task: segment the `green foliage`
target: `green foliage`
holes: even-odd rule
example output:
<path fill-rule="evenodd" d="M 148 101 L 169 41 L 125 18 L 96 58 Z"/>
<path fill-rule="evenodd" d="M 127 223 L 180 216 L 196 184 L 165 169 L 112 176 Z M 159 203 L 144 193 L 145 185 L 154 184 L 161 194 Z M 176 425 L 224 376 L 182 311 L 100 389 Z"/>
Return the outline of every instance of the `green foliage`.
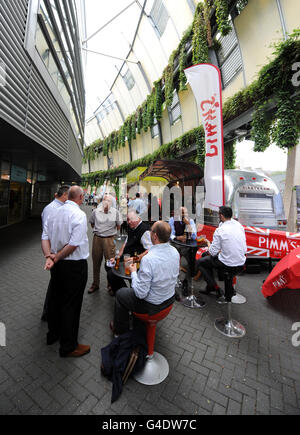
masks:
<path fill-rule="evenodd" d="M 214 1 L 216 8 L 216 17 L 218 29 L 223 37 L 229 34 L 232 28 L 230 23 L 229 16 L 228 5 L 227 0 L 216 0 Z"/>
<path fill-rule="evenodd" d="M 208 51 L 207 34 L 206 26 L 204 14 L 204 6 L 202 3 L 198 3 L 193 24 L 192 50 L 192 61 L 193 65 L 201 63 L 206 63 L 209 59 Z"/>
<path fill-rule="evenodd" d="M 266 110 L 267 102 L 258 107 L 254 113 L 252 121 L 251 138 L 254 142 L 254 151 L 263 152 L 270 144 L 270 128 L 272 124 L 272 119 L 268 118 Z"/>
<path fill-rule="evenodd" d="M 138 111 L 137 122 L 137 130 L 138 134 L 141 134 L 141 132 L 143 125 L 143 114 L 142 109 L 143 108 L 139 107 L 137 113 Z"/>
<path fill-rule="evenodd" d="M 172 105 L 173 99 L 173 95 L 174 87 L 173 78 L 174 68 L 173 63 L 174 59 L 174 55 L 171 55 L 171 59 L 169 63 L 165 69 L 163 73 L 164 87 L 165 85 L 164 91 L 165 101 L 167 106 L 169 107 Z"/>
<path fill-rule="evenodd" d="M 163 97 L 162 92 L 161 85 L 160 81 L 156 81 L 154 84 L 155 88 L 154 95 L 154 110 L 155 116 L 158 121 L 162 118 L 162 111 Z"/>
<path fill-rule="evenodd" d="M 276 126 L 273 132 L 273 138 L 275 142 L 280 148 L 287 149 L 294 147 L 297 144 L 299 136 L 299 128 L 297 124 L 296 109 L 296 102 L 290 98 L 289 92 L 284 91 L 280 91 L 278 94 L 278 108 L 276 116 L 277 120 Z"/>

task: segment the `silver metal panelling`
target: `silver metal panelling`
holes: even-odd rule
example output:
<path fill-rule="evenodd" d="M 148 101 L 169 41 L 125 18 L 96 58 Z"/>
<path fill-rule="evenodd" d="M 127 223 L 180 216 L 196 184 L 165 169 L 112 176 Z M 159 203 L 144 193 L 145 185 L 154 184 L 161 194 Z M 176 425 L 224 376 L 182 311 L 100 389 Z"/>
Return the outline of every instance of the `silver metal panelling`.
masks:
<path fill-rule="evenodd" d="M 6 82 L 5 86 L 0 86 L 0 117 L 67 162 L 79 173 L 81 168 L 81 154 L 74 135 L 69 123 L 43 79 L 24 48 L 24 44 L 29 0 L 0 0 L 0 60 L 5 64 Z"/>
<path fill-rule="evenodd" d="M 229 82 L 242 67 L 242 61 L 239 48 L 240 47 L 236 46 L 230 55 L 226 60 L 221 67 L 222 76 L 223 80 L 224 88 Z"/>
<path fill-rule="evenodd" d="M 5 66 L 5 74 L 6 84 L 0 88 L 0 112 L 2 117 L 19 129 L 24 131 L 25 120 L 26 116 L 26 106 L 29 81 L 29 75 L 30 63 L 28 58 L 25 53 L 22 45 L 24 40 L 26 24 L 26 17 L 28 5 L 28 0 L 8 1 L 0 0 L 0 24 L 1 28 L 0 37 L 0 58 Z"/>
<path fill-rule="evenodd" d="M 60 110 L 58 110 L 56 101 L 40 77 L 37 71 L 33 67 L 31 82 L 31 86 L 28 101 L 28 108 L 26 130 L 44 139 L 49 148 L 66 161 L 68 158 L 68 121 Z"/>

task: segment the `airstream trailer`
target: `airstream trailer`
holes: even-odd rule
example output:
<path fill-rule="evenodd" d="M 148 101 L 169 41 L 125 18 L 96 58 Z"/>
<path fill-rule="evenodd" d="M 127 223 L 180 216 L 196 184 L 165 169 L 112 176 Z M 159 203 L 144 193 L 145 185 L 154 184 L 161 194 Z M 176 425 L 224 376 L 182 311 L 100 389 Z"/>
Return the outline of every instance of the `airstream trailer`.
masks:
<path fill-rule="evenodd" d="M 261 172 L 246 170 L 225 170 L 225 192 L 226 204 L 232 208 L 233 212 L 233 217 L 237 219 L 242 224 L 246 226 L 267 228 L 285 231 L 287 223 L 285 217 L 282 196 L 275 182 L 269 177 Z M 205 222 L 212 225 L 217 225 L 217 213 L 210 213 L 205 212 Z"/>
<path fill-rule="evenodd" d="M 226 204 L 232 208 L 234 218 L 238 219 L 240 223 L 246 226 L 267 228 L 286 231 L 286 225 L 282 197 L 280 192 L 275 182 L 269 177 L 262 172 L 246 170 L 236 170 L 225 170 L 225 194 Z M 204 176 L 203 168 L 192 162 L 177 160 L 155 160 L 153 164 L 142 173 L 139 178 L 140 182 L 147 177 L 161 177 L 165 179 L 169 188 L 176 186 L 181 188 L 182 192 L 182 199 L 184 203 L 183 191 L 185 186 L 192 186 L 192 197 L 193 211 L 195 211 L 197 216 L 202 216 L 202 221 L 208 225 L 218 226 L 219 222 L 219 218 L 218 213 L 207 209 L 204 210 L 204 219 L 201 211 L 197 212 L 197 206 L 196 202 L 198 198 L 196 194 L 197 186 L 203 186 Z"/>

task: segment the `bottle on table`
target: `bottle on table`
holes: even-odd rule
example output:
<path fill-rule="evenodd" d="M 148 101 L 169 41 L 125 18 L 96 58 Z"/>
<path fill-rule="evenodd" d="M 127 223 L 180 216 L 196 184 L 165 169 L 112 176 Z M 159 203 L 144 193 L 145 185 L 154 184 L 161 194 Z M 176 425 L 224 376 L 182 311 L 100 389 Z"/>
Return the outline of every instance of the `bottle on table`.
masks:
<path fill-rule="evenodd" d="M 120 259 L 119 250 L 116 251 L 115 262 L 115 270 L 118 270 L 119 269 Z"/>
<path fill-rule="evenodd" d="M 138 255 L 136 251 L 135 250 L 133 258 L 133 262 L 136 263 L 137 269 L 138 270 L 139 270 L 140 264 L 140 260 Z"/>

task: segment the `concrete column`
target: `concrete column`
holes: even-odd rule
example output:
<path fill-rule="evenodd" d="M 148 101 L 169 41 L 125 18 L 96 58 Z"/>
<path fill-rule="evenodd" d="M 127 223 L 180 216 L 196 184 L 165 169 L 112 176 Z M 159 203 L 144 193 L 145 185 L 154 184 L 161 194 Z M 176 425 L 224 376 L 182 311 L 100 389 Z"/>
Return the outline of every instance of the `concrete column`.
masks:
<path fill-rule="evenodd" d="M 296 225 L 297 213 L 296 198 L 294 186 L 300 185 L 300 140 L 297 145 L 291 149 L 288 153 L 287 167 L 285 188 L 283 202 L 284 200 L 284 206 L 286 217 L 288 222 L 288 226 L 287 230 L 291 232 L 296 232 Z"/>

